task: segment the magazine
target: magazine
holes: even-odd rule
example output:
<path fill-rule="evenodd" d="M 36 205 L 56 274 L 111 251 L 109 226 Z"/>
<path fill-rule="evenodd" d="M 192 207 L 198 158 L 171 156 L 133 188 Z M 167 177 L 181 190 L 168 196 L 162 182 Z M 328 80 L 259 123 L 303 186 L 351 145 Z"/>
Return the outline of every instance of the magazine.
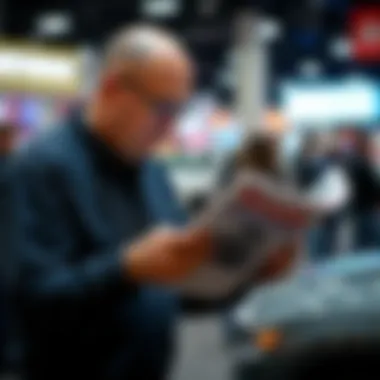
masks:
<path fill-rule="evenodd" d="M 288 184 L 277 181 L 258 173 L 246 172 L 240 173 L 229 187 L 220 193 L 195 223 L 210 228 L 215 237 L 215 252 L 211 259 L 188 278 L 181 286 L 182 291 L 188 296 L 204 299 L 215 299 L 227 296 L 248 279 L 252 277 L 270 255 L 276 252 L 282 246 L 302 237 L 317 219 L 342 207 L 348 200 L 350 192 L 348 182 L 344 174 L 337 168 L 332 168 L 306 192 L 301 192 Z"/>

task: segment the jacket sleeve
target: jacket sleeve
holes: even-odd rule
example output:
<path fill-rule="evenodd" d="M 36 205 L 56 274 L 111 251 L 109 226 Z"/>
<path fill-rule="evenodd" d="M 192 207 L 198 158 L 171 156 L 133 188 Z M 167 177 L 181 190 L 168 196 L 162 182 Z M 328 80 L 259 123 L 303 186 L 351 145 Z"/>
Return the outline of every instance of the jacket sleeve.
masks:
<path fill-rule="evenodd" d="M 124 292 L 131 288 L 122 273 L 119 253 L 120 247 L 106 247 L 99 252 L 80 252 L 76 233 L 66 215 L 65 208 L 66 203 L 60 187 L 54 183 L 54 171 L 48 172 L 45 163 L 31 156 L 29 160 L 21 159 L 15 166 L 14 171 L 16 199 L 17 227 L 15 239 L 15 248 L 16 258 L 15 269 L 19 291 L 26 302 L 34 306 L 40 305 L 71 306 L 75 303 L 79 305 L 114 295 L 116 291 Z"/>
<path fill-rule="evenodd" d="M 12 221 L 12 211 L 11 186 L 9 175 L 7 168 L 7 163 L 0 160 L 0 260 L 1 276 L 2 280 L 6 274 L 4 270 L 6 267 L 6 262 L 10 255 L 10 237 Z"/>

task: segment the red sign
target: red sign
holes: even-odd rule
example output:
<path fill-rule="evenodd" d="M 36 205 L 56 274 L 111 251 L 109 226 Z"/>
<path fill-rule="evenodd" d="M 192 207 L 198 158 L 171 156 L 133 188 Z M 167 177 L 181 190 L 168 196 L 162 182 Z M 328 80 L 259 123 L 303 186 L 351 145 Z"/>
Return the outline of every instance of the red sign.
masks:
<path fill-rule="evenodd" d="M 353 10 L 350 16 L 350 35 L 353 57 L 356 60 L 369 62 L 380 61 L 380 9 L 379 5 L 374 7 L 364 7 Z"/>

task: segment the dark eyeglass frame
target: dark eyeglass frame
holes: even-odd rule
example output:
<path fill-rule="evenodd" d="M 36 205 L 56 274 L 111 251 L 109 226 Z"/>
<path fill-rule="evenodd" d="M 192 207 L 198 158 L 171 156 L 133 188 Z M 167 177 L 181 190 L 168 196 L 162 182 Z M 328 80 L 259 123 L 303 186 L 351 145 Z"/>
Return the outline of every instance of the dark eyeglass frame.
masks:
<path fill-rule="evenodd" d="M 167 117 L 174 118 L 181 114 L 184 110 L 184 106 L 183 102 L 177 102 L 168 100 L 160 99 L 156 99 L 152 96 L 148 95 L 136 82 L 130 79 L 121 78 L 121 82 L 124 89 L 134 92 L 157 116 L 161 117 Z"/>

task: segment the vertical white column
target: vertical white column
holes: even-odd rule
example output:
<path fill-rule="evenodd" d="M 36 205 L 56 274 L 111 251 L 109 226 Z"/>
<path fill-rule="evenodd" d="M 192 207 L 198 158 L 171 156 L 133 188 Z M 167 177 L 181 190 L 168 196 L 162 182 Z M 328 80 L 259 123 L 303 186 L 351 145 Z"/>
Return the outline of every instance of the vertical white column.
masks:
<path fill-rule="evenodd" d="M 100 62 L 100 58 L 96 52 L 91 46 L 86 46 L 81 49 L 80 60 L 81 58 L 81 72 L 80 95 L 84 98 L 90 96 L 96 85 L 98 81 L 99 70 Z"/>
<path fill-rule="evenodd" d="M 235 52 L 236 60 L 235 67 L 237 83 L 236 90 L 236 111 L 239 119 L 247 130 L 246 133 L 250 134 L 262 126 L 264 121 L 267 84 L 267 68 L 268 62 L 267 57 L 268 53 L 265 41 L 262 37 L 260 25 L 261 21 L 259 13 L 243 12 L 237 15 L 236 22 L 236 39 Z"/>

